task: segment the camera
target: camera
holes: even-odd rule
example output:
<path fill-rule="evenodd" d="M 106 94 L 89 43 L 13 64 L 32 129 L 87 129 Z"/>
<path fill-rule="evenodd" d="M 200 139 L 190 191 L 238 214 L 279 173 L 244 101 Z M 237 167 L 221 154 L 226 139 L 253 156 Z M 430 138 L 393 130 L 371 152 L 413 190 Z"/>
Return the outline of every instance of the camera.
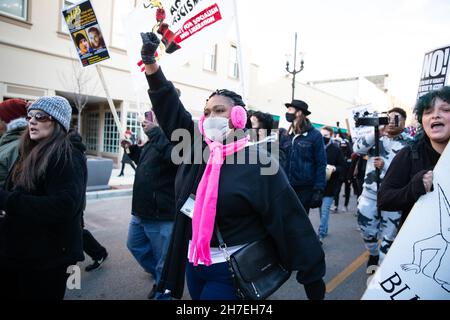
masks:
<path fill-rule="evenodd" d="M 374 112 L 375 113 L 370 113 L 366 111 L 362 114 L 358 113 L 360 112 L 355 113 L 355 114 L 354 118 L 356 127 L 363 126 L 368 126 L 377 127 L 381 125 L 388 125 L 389 123 L 389 118 L 386 114 L 386 116 L 378 116 L 378 113 Z M 395 117 L 395 126 L 398 127 L 399 125 L 399 118 L 397 114 Z"/>

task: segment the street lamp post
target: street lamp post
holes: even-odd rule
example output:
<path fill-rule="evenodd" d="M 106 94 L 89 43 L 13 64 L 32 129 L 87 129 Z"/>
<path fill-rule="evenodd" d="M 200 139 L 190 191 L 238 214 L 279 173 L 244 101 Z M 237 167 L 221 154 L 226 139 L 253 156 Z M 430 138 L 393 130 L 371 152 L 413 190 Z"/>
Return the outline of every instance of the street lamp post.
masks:
<path fill-rule="evenodd" d="M 300 72 L 304 69 L 304 62 L 301 58 L 300 67 L 298 70 L 296 69 L 297 47 L 297 31 L 295 34 L 295 39 L 294 58 L 294 63 L 292 72 L 289 68 L 289 60 L 286 61 L 286 70 L 288 73 L 293 75 L 292 84 L 292 100 L 294 100 L 295 90 L 295 82 L 296 74 Z"/>

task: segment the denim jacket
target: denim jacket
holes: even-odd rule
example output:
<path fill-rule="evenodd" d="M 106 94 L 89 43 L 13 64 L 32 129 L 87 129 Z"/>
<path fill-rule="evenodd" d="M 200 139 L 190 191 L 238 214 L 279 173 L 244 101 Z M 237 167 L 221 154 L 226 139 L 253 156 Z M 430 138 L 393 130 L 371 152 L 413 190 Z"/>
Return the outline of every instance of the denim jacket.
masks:
<path fill-rule="evenodd" d="M 313 128 L 300 135 L 282 135 L 280 138 L 280 147 L 286 154 L 286 164 L 284 168 L 290 182 L 293 187 L 312 187 L 316 189 L 324 190 L 326 185 L 326 168 L 327 162 L 324 144 L 322 136 L 317 129 Z"/>

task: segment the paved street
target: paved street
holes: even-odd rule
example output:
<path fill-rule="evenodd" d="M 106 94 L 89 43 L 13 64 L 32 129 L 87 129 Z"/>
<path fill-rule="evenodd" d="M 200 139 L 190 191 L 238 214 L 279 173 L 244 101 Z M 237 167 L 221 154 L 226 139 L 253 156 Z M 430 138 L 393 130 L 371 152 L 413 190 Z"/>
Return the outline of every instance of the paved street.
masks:
<path fill-rule="evenodd" d="M 92 261 L 87 256 L 84 262 L 79 264 L 82 269 L 81 290 L 66 291 L 66 299 L 76 300 L 97 299 L 113 299 L 136 300 L 145 299 L 153 283 L 150 275 L 142 270 L 131 255 L 126 247 L 127 230 L 130 217 L 131 203 L 131 197 L 88 201 L 85 217 L 87 227 L 102 244 L 108 249 L 109 257 L 100 269 L 89 273 L 84 272 L 84 267 Z M 351 210 L 347 213 L 330 214 L 329 235 L 325 238 L 323 246 L 326 254 L 327 270 L 325 281 L 327 285 L 327 292 L 326 299 L 335 300 L 353 300 L 360 299 L 364 291 L 367 278 L 365 274 L 366 257 L 362 256 L 364 252 L 363 243 L 356 228 L 355 205 L 355 199 L 353 196 L 350 205 Z M 273 295 L 270 299 L 279 300 L 306 299 L 303 287 L 297 283 L 294 274 L 289 281 Z M 317 209 L 311 211 L 310 217 L 314 227 L 318 227 L 319 217 Z M 186 288 L 183 299 L 190 299 Z"/>

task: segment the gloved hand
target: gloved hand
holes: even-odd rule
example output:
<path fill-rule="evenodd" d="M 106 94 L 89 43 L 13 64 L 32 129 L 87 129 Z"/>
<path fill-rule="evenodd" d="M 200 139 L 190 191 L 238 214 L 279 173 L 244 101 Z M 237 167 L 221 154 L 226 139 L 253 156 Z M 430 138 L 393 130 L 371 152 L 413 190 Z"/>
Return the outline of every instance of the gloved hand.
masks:
<path fill-rule="evenodd" d="M 309 284 L 304 284 L 305 292 L 309 300 L 323 300 L 325 295 L 326 287 L 325 283 L 324 283 L 323 279 L 321 279 L 316 281 Z"/>
<path fill-rule="evenodd" d="M 318 189 L 316 189 L 313 194 L 310 203 L 310 208 L 320 208 L 322 204 L 323 194 L 322 190 Z"/>
<path fill-rule="evenodd" d="M 141 57 L 143 62 L 147 65 L 154 64 L 156 61 L 155 57 L 155 53 L 160 43 L 160 41 L 158 37 L 155 33 L 151 32 L 146 32 L 148 33 L 141 33 L 141 37 L 143 43 L 141 51 Z"/>

